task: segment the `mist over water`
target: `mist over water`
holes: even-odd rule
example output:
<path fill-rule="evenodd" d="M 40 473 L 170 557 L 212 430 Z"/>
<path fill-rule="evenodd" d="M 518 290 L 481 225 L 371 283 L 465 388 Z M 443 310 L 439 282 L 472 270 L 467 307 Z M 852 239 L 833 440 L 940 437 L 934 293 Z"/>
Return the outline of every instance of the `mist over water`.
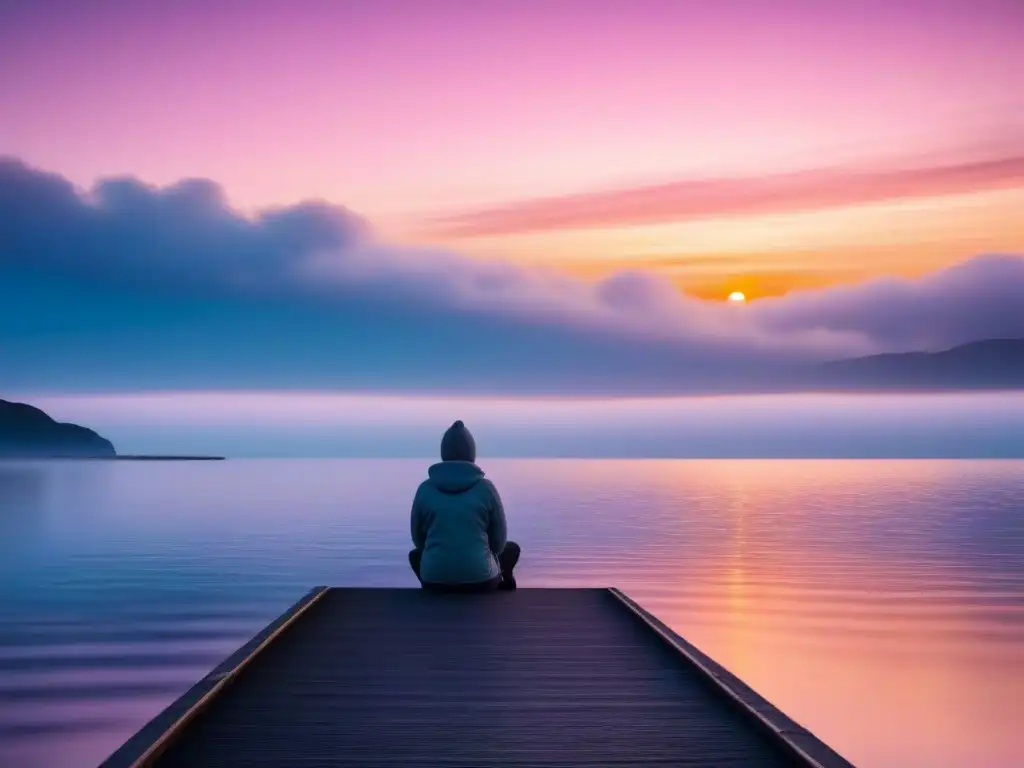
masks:
<path fill-rule="evenodd" d="M 860 766 L 1009 766 L 1019 758 L 1019 704 L 1024 666 L 1024 461 L 742 461 L 486 459 L 480 462 L 504 495 L 511 534 L 525 549 L 518 575 L 521 587 L 618 585 Z M 63 768 L 94 765 L 313 584 L 414 586 L 406 561 L 410 501 L 427 467 L 423 460 L 281 460 L 155 464 L 78 462 L 0 463 L 0 765 Z"/>
<path fill-rule="evenodd" d="M 787 395 L 690 398 L 548 399 L 511 399 L 472 397 L 419 397 L 325 393 L 255 392 L 188 392 L 24 397 L 57 418 L 87 424 L 111 439 L 121 453 L 218 454 L 239 457 L 435 457 L 440 434 L 454 419 L 463 419 L 472 430 L 485 457 L 785 458 L 1024 458 L 1024 392 L 899 395 Z"/>

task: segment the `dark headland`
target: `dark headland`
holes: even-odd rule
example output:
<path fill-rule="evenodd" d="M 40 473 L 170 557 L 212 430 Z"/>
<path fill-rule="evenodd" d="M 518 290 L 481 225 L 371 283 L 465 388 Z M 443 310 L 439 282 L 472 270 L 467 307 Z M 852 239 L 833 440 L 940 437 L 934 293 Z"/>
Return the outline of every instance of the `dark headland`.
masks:
<path fill-rule="evenodd" d="M 0 459 L 80 459 L 113 460 L 216 460 L 224 458 L 213 456 L 158 456 L 118 455 L 112 443 L 91 429 L 76 424 L 57 422 L 43 411 L 30 405 L 0 399 Z"/>

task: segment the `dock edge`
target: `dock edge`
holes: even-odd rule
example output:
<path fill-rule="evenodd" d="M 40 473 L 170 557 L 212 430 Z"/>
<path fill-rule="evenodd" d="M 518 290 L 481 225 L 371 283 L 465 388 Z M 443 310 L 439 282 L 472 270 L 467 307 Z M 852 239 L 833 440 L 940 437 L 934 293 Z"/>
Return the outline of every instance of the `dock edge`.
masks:
<path fill-rule="evenodd" d="M 207 706 L 266 648 L 280 635 L 296 622 L 331 589 L 327 585 L 314 588 L 222 662 L 167 708 L 151 720 L 128 741 L 101 763 L 100 768 L 149 768 Z"/>
<path fill-rule="evenodd" d="M 850 762 L 751 688 L 738 677 L 681 637 L 618 588 L 609 587 L 608 592 L 670 647 L 700 672 L 709 684 L 752 719 L 765 732 L 808 768 L 855 768 Z"/>

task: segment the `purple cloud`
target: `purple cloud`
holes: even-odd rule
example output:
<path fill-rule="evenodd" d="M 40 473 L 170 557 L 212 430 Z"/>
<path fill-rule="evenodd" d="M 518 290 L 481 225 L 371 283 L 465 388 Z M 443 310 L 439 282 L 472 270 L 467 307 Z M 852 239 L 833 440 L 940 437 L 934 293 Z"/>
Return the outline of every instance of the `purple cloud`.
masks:
<path fill-rule="evenodd" d="M 876 350 L 938 350 L 981 339 L 998 338 L 1024 338 L 1024 257 L 1009 255 L 989 255 L 976 258 L 916 280 L 878 279 L 856 285 L 794 293 L 779 299 L 764 300 L 751 307 L 758 326 L 770 333 L 785 334 L 814 328 L 833 333 L 853 334 L 865 340 Z"/>
<path fill-rule="evenodd" d="M 309 386 L 346 388 L 644 392 L 746 385 L 801 364 L 884 351 L 937 350 L 985 338 L 1024 337 L 1024 257 L 982 256 L 917 280 L 876 280 L 853 286 L 801 292 L 740 307 L 683 296 L 667 281 L 642 272 L 624 272 L 598 283 L 583 282 L 552 271 L 467 258 L 448 251 L 395 247 L 380 241 L 362 219 L 343 208 L 316 201 L 245 216 L 229 208 L 215 183 L 197 179 L 158 189 L 131 179 L 104 181 L 83 193 L 60 177 L 3 160 L 0 175 L 0 386 L 122 386 L 126 387 Z"/>

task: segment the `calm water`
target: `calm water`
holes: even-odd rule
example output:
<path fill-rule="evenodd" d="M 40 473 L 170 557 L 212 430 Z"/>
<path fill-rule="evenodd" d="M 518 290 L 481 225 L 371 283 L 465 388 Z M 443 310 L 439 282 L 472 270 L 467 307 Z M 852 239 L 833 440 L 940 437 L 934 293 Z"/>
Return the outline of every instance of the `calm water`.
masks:
<path fill-rule="evenodd" d="M 482 463 L 505 497 L 512 535 L 524 546 L 520 585 L 619 585 L 860 766 L 1020 766 L 1020 726 L 1024 688 L 1024 461 L 659 461 L 505 460 Z M 405 563 L 409 503 L 426 463 L 406 460 L 242 460 L 207 464 L 0 464 L 0 766 L 92 766 L 311 585 L 414 585 Z"/>

